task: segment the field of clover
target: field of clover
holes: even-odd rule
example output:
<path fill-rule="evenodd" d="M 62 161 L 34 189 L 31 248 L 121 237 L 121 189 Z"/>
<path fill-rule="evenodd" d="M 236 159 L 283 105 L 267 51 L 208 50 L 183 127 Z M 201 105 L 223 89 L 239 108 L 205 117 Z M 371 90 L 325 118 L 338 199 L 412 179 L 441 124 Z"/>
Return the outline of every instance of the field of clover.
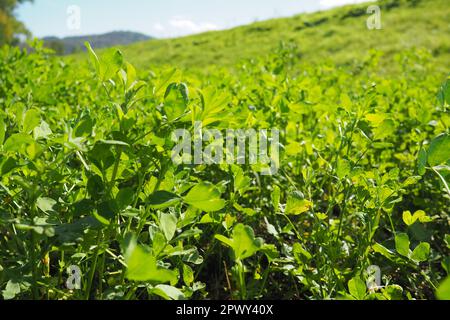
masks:
<path fill-rule="evenodd" d="M 107 50 L 98 55 L 87 44 L 91 65 L 75 64 L 62 60 L 37 43 L 31 51 L 10 47 L 0 48 L 0 297 L 7 299 L 450 299 L 450 205 L 450 80 L 429 73 L 430 55 L 424 50 L 407 50 L 395 58 L 403 70 L 402 77 L 390 77 L 376 72 L 381 52 L 373 52 L 352 66 L 340 67 L 324 64 L 299 67 L 293 46 L 285 44 L 265 58 L 243 61 L 231 71 L 217 68 L 204 73 L 166 68 L 136 71 L 119 50 Z M 280 132 L 280 160 L 277 175 L 262 175 L 257 165 L 175 165 L 171 158 L 173 130 L 183 128 L 191 131 L 198 120 L 207 128 L 278 128 Z M 379 267 L 379 283 L 374 284 L 369 266 Z"/>

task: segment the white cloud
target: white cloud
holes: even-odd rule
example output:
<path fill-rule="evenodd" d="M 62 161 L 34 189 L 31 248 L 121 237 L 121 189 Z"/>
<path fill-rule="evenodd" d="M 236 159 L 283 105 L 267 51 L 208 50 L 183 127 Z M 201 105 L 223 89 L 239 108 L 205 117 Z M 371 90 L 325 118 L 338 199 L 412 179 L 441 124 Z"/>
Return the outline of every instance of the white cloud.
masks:
<path fill-rule="evenodd" d="M 162 24 L 158 22 L 159 23 L 155 23 L 153 27 L 153 29 L 159 32 L 161 32 L 165 30 L 165 28 Z"/>
<path fill-rule="evenodd" d="M 374 1 L 366 0 L 320 0 L 319 4 L 322 9 L 326 9 L 330 8 L 344 5 L 349 4 L 354 4 L 368 2 L 372 2 Z"/>
<path fill-rule="evenodd" d="M 219 26 L 213 23 L 207 22 L 196 22 L 190 19 L 180 16 L 174 16 L 164 23 L 158 22 L 154 23 L 152 27 L 152 34 L 157 37 L 162 38 L 166 38 L 177 37 L 209 31 L 216 30 L 220 30 Z"/>
<path fill-rule="evenodd" d="M 187 34 L 192 33 L 197 33 L 207 31 L 216 30 L 220 28 L 216 25 L 212 23 L 207 22 L 197 23 L 191 20 L 185 18 L 179 17 L 174 17 L 169 20 L 169 25 L 174 28 L 177 29 L 183 33 Z"/>

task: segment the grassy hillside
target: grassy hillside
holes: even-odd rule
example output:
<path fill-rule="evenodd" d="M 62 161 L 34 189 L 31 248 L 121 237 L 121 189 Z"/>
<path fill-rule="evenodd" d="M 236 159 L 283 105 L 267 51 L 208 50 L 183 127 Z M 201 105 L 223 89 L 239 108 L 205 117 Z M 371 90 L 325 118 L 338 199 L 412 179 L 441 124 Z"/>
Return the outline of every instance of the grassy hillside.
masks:
<path fill-rule="evenodd" d="M 185 68 L 202 68 L 213 65 L 232 66 L 238 61 L 269 53 L 283 41 L 295 44 L 304 61 L 311 62 L 330 60 L 338 64 L 349 64 L 355 59 L 359 60 L 366 56 L 371 49 L 380 50 L 386 53 L 381 64 L 390 67 L 395 66 L 393 59 L 395 53 L 408 48 L 419 47 L 428 49 L 436 58 L 436 68 L 445 73 L 450 65 L 450 26 L 449 22 L 450 8 L 447 0 L 391 1 L 379 1 L 382 8 L 382 30 L 367 30 L 366 21 L 369 16 L 366 12 L 367 5 L 348 6 L 311 14 L 303 14 L 288 18 L 270 20 L 228 30 L 208 33 L 175 39 L 146 41 L 122 47 L 122 49 L 131 62 L 143 68 L 153 65 L 169 64 Z"/>

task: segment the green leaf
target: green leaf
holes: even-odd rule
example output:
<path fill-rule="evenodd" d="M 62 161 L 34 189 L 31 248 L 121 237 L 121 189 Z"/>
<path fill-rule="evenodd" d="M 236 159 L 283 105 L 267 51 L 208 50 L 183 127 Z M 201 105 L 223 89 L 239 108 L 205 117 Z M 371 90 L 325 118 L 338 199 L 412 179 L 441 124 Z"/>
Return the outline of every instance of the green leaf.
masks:
<path fill-rule="evenodd" d="M 10 300 L 15 298 L 17 294 L 18 294 L 21 292 L 20 285 L 19 283 L 13 280 L 9 280 L 7 283 L 6 287 L 2 292 L 3 298 L 6 300 Z"/>
<path fill-rule="evenodd" d="M 412 176 L 408 177 L 403 183 L 403 186 L 408 186 L 417 184 L 422 178 L 421 176 Z"/>
<path fill-rule="evenodd" d="M 2 146 L 5 138 L 6 132 L 6 128 L 7 130 L 6 124 L 1 116 L 0 117 L 0 146 Z"/>
<path fill-rule="evenodd" d="M 85 41 L 85 45 L 88 51 L 91 62 L 93 65 L 98 76 L 100 76 L 100 63 L 98 57 L 91 46 L 90 43 L 86 42 Z"/>
<path fill-rule="evenodd" d="M 135 190 L 132 188 L 123 188 L 117 193 L 115 201 L 119 211 L 121 211 L 125 209 L 133 203 L 134 198 L 135 194 Z"/>
<path fill-rule="evenodd" d="M 198 91 L 200 97 L 202 113 L 195 119 L 201 121 L 204 127 L 214 122 L 222 120 L 223 116 L 224 110 L 229 102 L 231 96 L 225 91 L 219 89 L 213 86 L 209 86 Z"/>
<path fill-rule="evenodd" d="M 251 227 L 243 225 L 244 224 L 239 224 L 234 227 L 232 235 L 232 239 L 227 238 L 221 235 L 215 235 L 215 238 L 222 242 L 233 249 L 234 254 L 236 260 L 242 260 L 252 256 L 259 250 L 260 250 L 263 244 L 263 240 L 260 238 L 255 238 L 253 230 Z"/>
<path fill-rule="evenodd" d="M 226 237 L 222 235 L 217 234 L 216 236 L 215 234 L 215 238 L 223 243 L 228 246 L 232 248 L 233 248 L 234 244 L 233 240 Z"/>
<path fill-rule="evenodd" d="M 55 206 L 57 202 L 53 199 L 49 198 L 41 197 L 39 199 L 38 197 L 36 204 L 40 210 L 41 209 L 43 212 L 48 213 L 54 211 L 53 208 Z"/>
<path fill-rule="evenodd" d="M 152 252 L 157 258 L 159 255 L 164 249 L 167 243 L 166 237 L 165 236 L 161 231 L 157 231 L 153 236 L 152 241 Z"/>
<path fill-rule="evenodd" d="M 215 186 L 210 183 L 206 182 L 202 182 L 193 187 L 189 192 L 184 198 L 184 202 L 206 212 L 212 212 L 221 210 L 226 204 L 224 200 L 220 198 L 221 196 L 220 192 Z"/>
<path fill-rule="evenodd" d="M 312 202 L 305 199 L 303 197 L 300 192 L 294 192 L 289 195 L 288 198 L 286 206 L 285 213 L 289 215 L 298 215 L 307 211 L 312 207 Z"/>
<path fill-rule="evenodd" d="M 440 300 L 450 300 L 450 277 L 447 277 L 440 285 L 437 290 L 436 293 L 436 297 Z"/>
<path fill-rule="evenodd" d="M 271 193 L 272 206 L 273 206 L 276 213 L 278 213 L 280 209 L 279 208 L 280 201 L 281 197 L 281 191 L 278 185 L 274 185 L 273 188 L 272 195 Z"/>
<path fill-rule="evenodd" d="M 279 253 L 275 245 L 271 244 L 265 244 L 261 247 L 260 252 L 264 253 L 268 260 L 271 261 L 278 258 L 279 257 Z"/>
<path fill-rule="evenodd" d="M 444 104 L 450 105 L 450 78 L 448 78 L 442 85 L 438 93 L 438 99 L 442 106 L 446 105 Z"/>
<path fill-rule="evenodd" d="M 25 133 L 29 133 L 36 127 L 40 125 L 41 120 L 39 111 L 35 109 L 29 109 L 25 114 L 23 122 L 23 132 Z"/>
<path fill-rule="evenodd" d="M 430 252 L 430 247 L 429 243 L 423 242 L 421 242 L 413 251 L 411 255 L 411 259 L 417 262 L 423 262 L 427 260 L 429 256 Z"/>
<path fill-rule="evenodd" d="M 249 216 L 252 216 L 256 214 L 256 211 L 254 209 L 250 208 L 245 208 L 238 204 L 239 203 L 234 203 L 234 208 L 240 212 L 241 212 Z"/>
<path fill-rule="evenodd" d="M 427 152 L 428 156 L 428 161 L 429 165 L 433 167 L 448 162 L 450 159 L 450 135 L 446 134 L 442 134 L 434 139 L 433 139 Z"/>
<path fill-rule="evenodd" d="M 179 289 L 172 286 L 166 285 L 158 285 L 151 289 L 151 293 L 155 294 L 167 300 L 182 300 L 186 298 L 185 296 Z"/>
<path fill-rule="evenodd" d="M 0 174 L 6 176 L 6 174 L 10 172 L 15 169 L 18 165 L 17 161 L 13 158 L 12 157 L 8 157 L 1 163 L 0 164 Z"/>
<path fill-rule="evenodd" d="M 199 224 L 205 224 L 220 223 L 222 222 L 218 216 L 209 214 L 210 213 L 205 213 L 200 220 Z"/>
<path fill-rule="evenodd" d="M 264 220 L 267 228 L 267 232 L 277 238 L 279 237 L 279 233 L 275 227 L 275 226 L 270 223 L 267 219 L 267 217 L 264 217 Z"/>
<path fill-rule="evenodd" d="M 339 159 L 337 165 L 336 173 L 339 179 L 342 179 L 348 175 L 351 171 L 351 166 L 349 161 L 345 159 Z"/>
<path fill-rule="evenodd" d="M 194 229 L 190 229 L 183 232 L 175 238 L 177 241 L 185 239 L 192 238 L 203 233 L 203 231 L 202 230 L 197 228 L 192 228 Z"/>
<path fill-rule="evenodd" d="M 183 261 L 187 263 L 191 263 L 197 265 L 202 264 L 204 260 L 203 261 L 203 257 L 199 255 L 198 249 L 195 247 L 187 251 L 190 251 L 186 253 L 183 256 Z"/>
<path fill-rule="evenodd" d="M 25 153 L 26 149 L 26 147 L 34 143 L 34 142 L 33 138 L 29 135 L 24 133 L 18 133 L 9 137 L 5 142 L 3 150 L 6 152 L 19 152 L 23 154 Z"/>
<path fill-rule="evenodd" d="M 172 83 L 167 87 L 164 98 L 165 98 L 164 105 L 164 110 L 167 117 L 168 121 L 173 121 L 183 115 L 186 111 L 189 99 L 188 96 L 188 89 L 185 83 Z"/>
<path fill-rule="evenodd" d="M 239 192 L 239 194 L 243 195 L 250 185 L 251 179 L 245 175 L 245 174 L 242 168 L 238 166 L 233 166 L 232 169 L 233 173 L 234 189 L 235 192 Z"/>
<path fill-rule="evenodd" d="M 174 206 L 181 201 L 181 198 L 179 197 L 175 194 L 165 191 L 157 191 L 149 196 L 147 200 L 147 202 L 153 210 L 154 209 L 163 209 Z"/>
<path fill-rule="evenodd" d="M 183 280 L 186 285 L 189 286 L 195 281 L 194 272 L 190 266 L 186 264 L 183 264 Z"/>
<path fill-rule="evenodd" d="M 123 65 L 124 61 L 121 50 L 111 49 L 106 51 L 102 56 L 100 63 L 100 80 L 105 81 L 110 79 L 114 77 L 121 69 Z"/>
<path fill-rule="evenodd" d="M 395 122 L 391 119 L 386 119 L 379 125 L 373 129 L 374 136 L 374 140 L 381 140 L 391 136 L 395 131 Z"/>
<path fill-rule="evenodd" d="M 389 300 L 402 300 L 403 296 L 403 288 L 398 285 L 390 285 L 383 289 L 383 296 L 384 296 Z"/>
<path fill-rule="evenodd" d="M 94 211 L 93 214 L 94 217 L 102 224 L 106 226 L 109 226 L 110 225 L 110 221 L 106 218 L 104 217 L 100 214 L 98 212 Z"/>
<path fill-rule="evenodd" d="M 127 62 L 125 62 L 126 74 L 126 85 L 127 89 L 131 87 L 134 83 L 136 79 L 136 71 L 134 67 L 134 66 Z"/>
<path fill-rule="evenodd" d="M 419 220 L 422 223 L 427 223 L 433 221 L 433 219 L 431 217 L 427 216 L 425 212 L 423 210 L 419 210 L 415 212 L 413 216 L 413 219 Z"/>
<path fill-rule="evenodd" d="M 428 159 L 427 151 L 426 153 L 425 149 L 421 148 L 419 152 L 418 159 L 418 172 L 420 175 L 424 175 L 426 171 L 427 157 Z"/>
<path fill-rule="evenodd" d="M 107 52 L 103 54 L 102 59 L 99 59 L 89 43 L 85 41 L 85 45 L 88 51 L 90 59 L 95 69 L 97 75 L 100 81 L 105 81 L 110 79 L 114 77 L 121 69 L 124 63 L 123 56 L 120 50 L 111 49 L 106 51 Z"/>
<path fill-rule="evenodd" d="M 37 143 L 34 141 L 29 145 L 27 146 L 25 150 L 25 154 L 29 159 L 34 160 L 43 150 L 41 146 Z"/>
<path fill-rule="evenodd" d="M 88 136 L 92 135 L 92 131 L 94 124 L 93 120 L 89 117 L 86 117 L 78 123 L 74 131 L 75 138 L 76 137 Z"/>
<path fill-rule="evenodd" d="M 174 271 L 167 269 L 161 267 L 157 265 L 156 259 L 153 254 L 147 251 L 141 246 L 135 245 L 131 252 L 128 252 L 126 256 L 125 262 L 127 266 L 127 270 L 126 275 L 127 279 L 135 281 L 149 281 L 161 283 L 172 282 L 177 282 L 177 275 Z"/>
<path fill-rule="evenodd" d="M 52 134 L 52 132 L 48 124 L 44 121 L 42 121 L 40 125 L 40 126 L 35 127 L 33 132 L 33 136 L 35 140 L 42 139 L 40 138 L 44 139 L 48 138 L 48 136 Z"/>
<path fill-rule="evenodd" d="M 342 106 L 347 112 L 351 112 L 353 108 L 353 103 L 348 94 L 344 93 L 342 93 L 340 97 L 341 104 Z"/>
<path fill-rule="evenodd" d="M 348 286 L 349 292 L 353 297 L 359 300 L 363 300 L 366 295 L 366 284 L 358 277 L 354 277 L 348 282 Z"/>
<path fill-rule="evenodd" d="M 414 217 L 412 216 L 410 211 L 404 211 L 402 217 L 403 220 L 405 224 L 409 226 L 413 224 L 416 220 L 412 218 Z"/>
<path fill-rule="evenodd" d="M 433 219 L 431 217 L 427 216 L 425 212 L 422 210 L 418 210 L 412 216 L 410 211 L 404 211 L 402 216 L 403 220 L 406 225 L 410 226 L 416 222 L 418 219 L 421 223 L 425 223 L 433 221 Z"/>
<path fill-rule="evenodd" d="M 409 257 L 409 249 L 410 243 L 408 235 L 405 233 L 397 233 L 395 237 L 395 243 L 397 252 L 402 255 L 406 257 Z"/>
<path fill-rule="evenodd" d="M 294 244 L 292 247 L 292 251 L 294 255 L 294 256 L 298 261 L 305 262 L 308 260 L 312 259 L 312 255 L 299 243 L 294 243 Z"/>
<path fill-rule="evenodd" d="M 387 117 L 387 115 L 382 113 L 375 113 L 371 114 L 368 114 L 365 116 L 366 120 L 370 123 L 372 127 L 378 127 Z"/>
<path fill-rule="evenodd" d="M 168 241 L 172 240 L 177 228 L 177 218 L 172 214 L 166 214 L 162 213 L 160 217 L 160 227 L 164 234 L 167 241 Z"/>

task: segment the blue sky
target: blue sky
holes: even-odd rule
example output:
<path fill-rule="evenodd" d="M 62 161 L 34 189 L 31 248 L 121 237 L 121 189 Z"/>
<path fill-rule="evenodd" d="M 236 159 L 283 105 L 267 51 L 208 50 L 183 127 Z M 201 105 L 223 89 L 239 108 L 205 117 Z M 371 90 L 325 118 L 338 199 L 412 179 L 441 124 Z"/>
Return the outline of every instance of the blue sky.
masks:
<path fill-rule="evenodd" d="M 128 0 L 124 1 L 112 0 L 36 0 L 31 4 L 26 3 L 17 9 L 18 18 L 25 23 L 35 36 L 40 37 L 52 35 L 59 36 L 65 36 L 102 33 L 117 30 L 124 30 L 135 31 L 161 38 L 174 37 L 197 33 L 209 30 L 219 30 L 270 18 L 293 15 L 298 13 L 315 11 L 349 3 L 366 2 L 362 0 L 189 0 Z"/>

